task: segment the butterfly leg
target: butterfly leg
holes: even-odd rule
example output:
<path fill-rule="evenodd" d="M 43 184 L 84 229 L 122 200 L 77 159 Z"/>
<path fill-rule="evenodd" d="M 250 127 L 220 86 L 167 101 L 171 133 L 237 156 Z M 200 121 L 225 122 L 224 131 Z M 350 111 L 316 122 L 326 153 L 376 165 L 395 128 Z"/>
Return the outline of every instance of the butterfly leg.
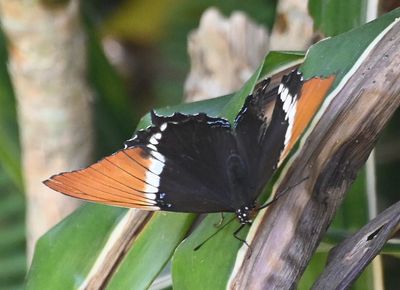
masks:
<path fill-rule="evenodd" d="M 219 213 L 221 214 L 219 222 L 214 224 L 215 227 L 218 228 L 221 226 L 224 220 L 224 213 L 223 212 Z"/>
<path fill-rule="evenodd" d="M 233 233 L 233 236 L 238 240 L 245 244 L 250 248 L 249 244 L 247 243 L 245 239 L 242 239 L 239 235 L 240 231 L 243 229 L 246 224 L 241 224 L 239 228 Z"/>
<path fill-rule="evenodd" d="M 243 229 L 245 225 L 246 227 L 246 224 L 241 224 L 239 228 L 233 233 L 233 235 L 235 238 L 243 243 L 248 247 L 249 251 L 249 255 L 250 257 L 252 253 L 252 249 L 251 247 L 247 242 L 245 239 L 243 239 L 238 235 L 242 229 Z"/>

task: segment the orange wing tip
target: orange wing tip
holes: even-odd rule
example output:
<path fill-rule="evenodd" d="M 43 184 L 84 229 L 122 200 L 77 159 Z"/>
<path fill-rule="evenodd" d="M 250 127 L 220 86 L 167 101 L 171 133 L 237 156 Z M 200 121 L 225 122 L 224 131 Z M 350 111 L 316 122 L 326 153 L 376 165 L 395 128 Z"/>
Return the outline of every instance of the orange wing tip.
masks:
<path fill-rule="evenodd" d="M 315 77 L 308 80 L 304 81 L 296 106 L 293 111 L 294 117 L 294 121 L 289 126 L 289 128 L 285 137 L 285 148 L 281 155 L 281 161 L 286 157 L 308 125 L 320 107 L 332 86 L 336 78 L 336 75 L 331 75 L 325 78 L 319 77 Z"/>
<path fill-rule="evenodd" d="M 68 186 L 75 189 L 77 191 L 91 195 L 96 196 L 107 199 L 112 198 L 118 198 L 122 201 L 126 201 L 127 202 L 131 201 L 149 204 L 155 204 L 156 194 L 150 194 L 141 192 L 131 189 L 126 190 L 122 190 L 119 188 L 111 186 L 108 182 L 108 180 L 100 179 L 91 179 L 90 176 L 87 176 L 88 168 L 81 171 L 77 171 L 68 173 L 61 174 L 53 178 L 53 180 L 57 181 L 61 184 Z"/>
<path fill-rule="evenodd" d="M 153 204 L 145 202 L 135 201 L 128 201 L 120 200 L 116 197 L 115 199 L 110 199 L 102 198 L 98 196 L 84 193 L 74 188 L 51 177 L 51 178 L 42 182 L 50 188 L 56 191 L 69 196 L 90 202 L 100 203 L 108 205 L 129 208 L 135 208 L 139 209 L 153 211 L 157 211 L 161 209 L 155 203 Z"/>
<path fill-rule="evenodd" d="M 153 155 L 139 147 L 135 147 L 119 151 L 103 159 L 84 169 L 59 174 L 51 177 L 43 182 L 48 187 L 63 194 L 84 200 L 98 202 L 110 205 L 151 210 L 161 210 L 156 201 L 160 181 L 160 177 L 156 173 L 161 173 L 165 164 L 162 154 Z"/>

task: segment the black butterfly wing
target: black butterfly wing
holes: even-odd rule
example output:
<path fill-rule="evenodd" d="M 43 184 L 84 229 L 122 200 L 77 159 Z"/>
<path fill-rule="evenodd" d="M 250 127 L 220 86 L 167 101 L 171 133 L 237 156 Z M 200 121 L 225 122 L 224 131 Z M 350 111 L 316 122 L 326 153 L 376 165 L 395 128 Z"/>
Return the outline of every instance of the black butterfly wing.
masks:
<path fill-rule="evenodd" d="M 252 201 L 257 198 L 265 184 L 274 172 L 281 158 L 282 153 L 287 145 L 290 138 L 294 120 L 296 113 L 296 104 L 302 87 L 303 79 L 299 72 L 294 71 L 288 75 L 284 76 L 280 85 L 270 88 L 268 80 L 262 82 L 248 98 L 244 106 L 235 121 L 235 131 L 241 154 L 246 156 L 249 170 L 253 176 L 249 183 L 248 199 Z"/>
<path fill-rule="evenodd" d="M 153 126 L 139 132 L 131 139 L 126 142 L 124 149 L 82 170 L 55 175 L 45 182 L 49 187 L 68 195 L 87 200 L 113 205 L 153 210 L 206 213 L 210 212 L 233 211 L 243 206 L 251 205 L 258 196 L 287 150 L 297 137 L 293 138 L 292 130 L 303 81 L 301 74 L 295 71 L 283 78 L 280 86 L 270 87 L 268 80 L 261 82 L 247 99 L 232 128 L 229 122 L 221 118 L 213 118 L 204 114 L 188 115 L 177 113 L 169 117 L 158 116 L 152 112 Z M 301 126 L 295 124 L 295 129 L 300 132 Z"/>
<path fill-rule="evenodd" d="M 134 137 L 125 143 L 126 148 L 84 169 L 54 176 L 45 182 L 49 187 L 68 195 L 92 201 L 113 205 L 153 210 L 162 210 L 184 212 L 210 212 L 233 211 L 228 174 L 225 169 L 226 163 L 230 155 L 236 156 L 238 151 L 236 147 L 235 139 L 229 122 L 223 119 L 209 117 L 203 114 L 189 116 L 177 113 L 170 117 L 163 117 L 152 114 L 153 126 L 138 132 Z"/>

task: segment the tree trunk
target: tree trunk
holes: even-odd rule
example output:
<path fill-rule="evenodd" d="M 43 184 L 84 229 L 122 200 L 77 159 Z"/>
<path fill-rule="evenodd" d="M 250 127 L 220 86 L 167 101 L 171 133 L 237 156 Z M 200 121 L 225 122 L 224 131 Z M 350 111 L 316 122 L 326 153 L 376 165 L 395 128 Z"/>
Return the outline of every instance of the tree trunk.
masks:
<path fill-rule="evenodd" d="M 90 161 L 92 146 L 92 117 L 90 105 L 90 91 L 86 82 L 86 57 L 85 36 L 80 21 L 78 0 L 71 0 L 53 7 L 46 6 L 40 1 L 28 0 L 0 0 L 0 9 L 2 26 L 9 42 L 9 68 L 18 103 L 18 118 L 20 129 L 22 157 L 27 203 L 27 234 L 28 262 L 31 258 L 36 240 L 51 227 L 77 207 L 77 200 L 62 196 L 45 187 L 41 182 L 53 174 L 63 171 L 82 167 Z"/>

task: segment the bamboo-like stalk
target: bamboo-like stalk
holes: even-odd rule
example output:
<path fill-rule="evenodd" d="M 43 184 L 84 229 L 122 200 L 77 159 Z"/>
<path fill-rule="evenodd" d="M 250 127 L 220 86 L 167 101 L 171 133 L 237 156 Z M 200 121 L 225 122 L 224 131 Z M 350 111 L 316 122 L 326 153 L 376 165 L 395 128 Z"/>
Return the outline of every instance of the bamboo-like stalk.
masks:
<path fill-rule="evenodd" d="M 0 14 L 2 26 L 8 39 L 9 57 L 9 68 L 18 103 L 18 118 L 20 129 L 23 169 L 27 202 L 27 236 L 28 260 L 30 262 L 36 240 L 52 226 L 78 206 L 77 201 L 60 195 L 42 185 L 41 181 L 58 172 L 81 167 L 89 162 L 92 149 L 92 126 L 90 102 L 91 93 L 86 81 L 86 59 L 85 36 L 80 21 L 78 0 L 73 0 L 54 6 L 46 6 L 39 1 L 0 0 Z"/>
<path fill-rule="evenodd" d="M 301 276 L 334 216 L 346 193 L 355 178 L 360 167 L 365 163 L 383 128 L 400 104 L 400 69 L 400 22 L 397 22 L 381 39 L 334 97 L 315 126 L 309 134 L 303 146 L 288 170 L 277 191 L 281 192 L 295 184 L 299 184 L 290 190 L 268 209 L 256 231 L 255 237 L 251 244 L 252 250 L 232 280 L 232 289 L 293 289 Z M 369 251 L 370 243 L 364 243 L 364 253 L 368 254 L 363 259 L 363 264 L 358 267 L 346 281 L 348 286 L 354 280 L 373 256 L 372 251 L 376 256 L 377 250 Z M 331 263 L 329 267 L 330 274 L 325 276 L 340 278 L 335 273 L 344 273 L 343 267 L 355 265 L 339 263 L 335 265 Z M 346 251 L 349 247 L 339 247 L 334 256 L 344 256 L 348 259 L 353 258 L 337 251 Z M 325 284 L 320 280 L 314 289 L 329 289 L 317 287 Z M 357 259 L 363 250 L 357 249 Z M 299 183 L 304 177 L 309 177 L 305 182 Z M 390 236 L 389 232 L 383 237 L 387 240 Z M 380 240 L 372 235 L 372 239 Z M 378 230 L 376 236 L 381 235 Z M 389 229 L 395 228 L 394 224 Z"/>

